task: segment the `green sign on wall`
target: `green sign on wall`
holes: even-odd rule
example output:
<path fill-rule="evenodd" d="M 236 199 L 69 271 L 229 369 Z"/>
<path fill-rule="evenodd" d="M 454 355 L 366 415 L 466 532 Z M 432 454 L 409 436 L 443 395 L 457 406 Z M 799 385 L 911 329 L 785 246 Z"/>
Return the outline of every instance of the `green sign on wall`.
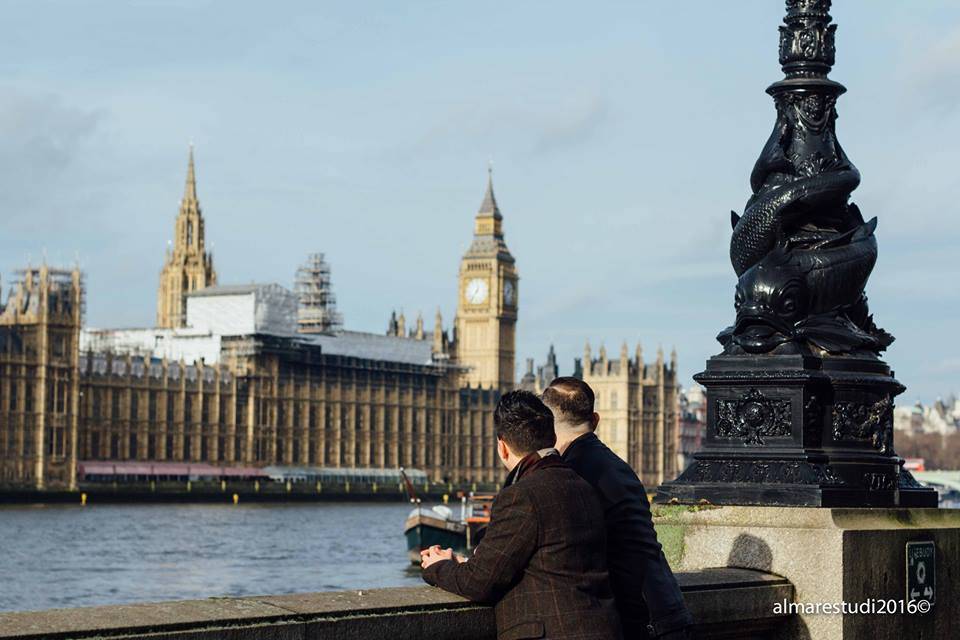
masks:
<path fill-rule="evenodd" d="M 916 541 L 906 543 L 906 596 L 907 602 L 924 600 L 932 604 L 935 600 L 935 561 L 936 553 L 934 541 Z"/>

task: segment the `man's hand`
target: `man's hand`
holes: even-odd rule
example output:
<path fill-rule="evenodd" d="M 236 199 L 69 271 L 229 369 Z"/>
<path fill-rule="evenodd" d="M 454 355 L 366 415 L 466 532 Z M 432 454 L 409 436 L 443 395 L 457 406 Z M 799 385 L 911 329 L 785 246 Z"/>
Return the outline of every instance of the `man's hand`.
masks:
<path fill-rule="evenodd" d="M 421 551 L 421 565 L 422 569 L 425 569 L 437 562 L 444 560 L 454 560 L 454 554 L 451 548 L 445 549 L 441 549 L 439 545 L 434 545 L 429 548 Z"/>

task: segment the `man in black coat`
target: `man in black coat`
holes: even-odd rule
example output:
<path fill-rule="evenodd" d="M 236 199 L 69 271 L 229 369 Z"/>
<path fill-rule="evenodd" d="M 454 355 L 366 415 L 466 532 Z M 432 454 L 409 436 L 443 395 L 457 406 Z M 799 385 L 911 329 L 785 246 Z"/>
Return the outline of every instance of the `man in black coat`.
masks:
<path fill-rule="evenodd" d="M 625 640 L 656 638 L 679 640 L 691 637 L 692 619 L 656 536 L 645 488 L 632 468 L 602 443 L 594 433 L 600 418 L 594 411 L 594 393 L 588 385 L 578 378 L 562 377 L 554 380 L 542 395 L 543 402 L 554 412 L 558 447 L 564 461 L 596 490 L 601 499 L 607 531 L 607 543 L 610 577 L 620 615 Z"/>
<path fill-rule="evenodd" d="M 494 500 L 487 532 L 468 561 L 436 546 L 422 552 L 423 579 L 428 583 L 477 602 L 494 603 L 498 640 L 545 638 L 560 640 L 619 640 L 622 634 L 608 575 L 603 512 L 595 491 L 561 460 L 555 447 L 554 415 L 533 393 L 513 390 L 502 397 L 494 414 L 499 458 L 510 471 L 504 488 Z"/>

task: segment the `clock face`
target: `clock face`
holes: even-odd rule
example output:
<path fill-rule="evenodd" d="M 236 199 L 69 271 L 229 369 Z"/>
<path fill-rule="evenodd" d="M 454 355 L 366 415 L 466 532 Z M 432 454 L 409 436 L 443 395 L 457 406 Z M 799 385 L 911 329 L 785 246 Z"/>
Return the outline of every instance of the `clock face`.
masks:
<path fill-rule="evenodd" d="M 504 285 L 503 296 L 505 304 L 511 306 L 515 303 L 515 287 L 513 281 L 507 280 Z"/>
<path fill-rule="evenodd" d="M 466 286 L 465 293 L 466 301 L 472 304 L 481 304 L 487 300 L 488 292 L 488 286 L 486 280 L 478 278 L 476 278 L 469 281 Z"/>

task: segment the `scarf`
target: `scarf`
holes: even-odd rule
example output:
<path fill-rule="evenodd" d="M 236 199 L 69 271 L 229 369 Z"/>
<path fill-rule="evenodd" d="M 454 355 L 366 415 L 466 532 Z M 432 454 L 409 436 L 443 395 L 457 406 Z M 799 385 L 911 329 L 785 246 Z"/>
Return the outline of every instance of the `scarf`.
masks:
<path fill-rule="evenodd" d="M 505 482 L 505 486 L 509 486 L 517 482 L 525 476 L 537 470 L 552 467 L 565 466 L 557 450 L 551 447 L 532 452 L 526 455 L 508 475 Z"/>

